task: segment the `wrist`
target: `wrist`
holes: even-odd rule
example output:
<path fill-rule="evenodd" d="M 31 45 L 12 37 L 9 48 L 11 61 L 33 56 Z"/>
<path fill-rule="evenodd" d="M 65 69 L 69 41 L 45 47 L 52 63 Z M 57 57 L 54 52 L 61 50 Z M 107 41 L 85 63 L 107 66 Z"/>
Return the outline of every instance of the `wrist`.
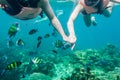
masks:
<path fill-rule="evenodd" d="M 69 37 L 76 37 L 74 33 L 72 34 L 70 34 Z"/>
<path fill-rule="evenodd" d="M 62 35 L 62 39 L 65 41 L 67 41 L 67 39 L 68 37 L 64 35 L 63 37 Z"/>

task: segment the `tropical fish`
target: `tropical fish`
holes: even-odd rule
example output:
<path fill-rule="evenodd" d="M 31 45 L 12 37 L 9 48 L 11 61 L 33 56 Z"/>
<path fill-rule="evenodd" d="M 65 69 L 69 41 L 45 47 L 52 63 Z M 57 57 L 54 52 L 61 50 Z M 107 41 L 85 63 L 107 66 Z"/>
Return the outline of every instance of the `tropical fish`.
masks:
<path fill-rule="evenodd" d="M 41 59 L 37 57 L 33 57 L 31 60 L 34 64 L 38 64 L 42 62 L 42 59 Z"/>
<path fill-rule="evenodd" d="M 19 39 L 16 41 L 16 45 L 20 46 L 24 46 L 25 44 L 23 40 L 21 39 Z"/>
<path fill-rule="evenodd" d="M 71 47 L 72 45 L 72 44 L 64 42 L 60 40 L 56 40 L 55 44 L 54 44 L 56 48 L 67 49 Z"/>
<path fill-rule="evenodd" d="M 44 38 L 47 38 L 51 36 L 49 34 L 45 34 Z"/>
<path fill-rule="evenodd" d="M 52 36 L 57 37 L 57 33 L 56 32 L 52 32 L 51 34 Z"/>
<path fill-rule="evenodd" d="M 53 53 L 57 54 L 58 52 L 56 50 L 52 50 Z"/>
<path fill-rule="evenodd" d="M 64 44 L 63 43 L 61 40 L 56 40 L 55 45 L 56 48 L 62 48 Z"/>
<path fill-rule="evenodd" d="M 41 36 L 38 36 L 37 40 L 39 41 L 43 38 Z"/>
<path fill-rule="evenodd" d="M 8 64 L 6 68 L 4 69 L 7 70 L 11 70 L 19 67 L 20 65 L 21 67 L 22 62 L 13 62 L 9 64 Z"/>
<path fill-rule="evenodd" d="M 31 35 L 35 34 L 38 30 L 36 29 L 32 29 L 29 31 L 29 35 Z"/>
<path fill-rule="evenodd" d="M 38 49 L 41 43 L 41 39 L 37 44 L 37 47 Z"/>
<path fill-rule="evenodd" d="M 15 23 L 11 25 L 8 31 L 9 38 L 14 37 L 19 30 L 19 24 L 17 23 Z"/>

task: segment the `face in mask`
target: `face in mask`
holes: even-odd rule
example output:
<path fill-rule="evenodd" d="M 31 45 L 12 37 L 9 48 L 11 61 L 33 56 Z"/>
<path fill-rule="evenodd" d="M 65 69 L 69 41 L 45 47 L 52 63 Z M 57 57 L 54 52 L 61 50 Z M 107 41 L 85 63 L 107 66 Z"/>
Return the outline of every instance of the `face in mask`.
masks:
<path fill-rule="evenodd" d="M 94 6 L 98 4 L 100 0 L 85 0 L 85 4 L 88 6 Z"/>

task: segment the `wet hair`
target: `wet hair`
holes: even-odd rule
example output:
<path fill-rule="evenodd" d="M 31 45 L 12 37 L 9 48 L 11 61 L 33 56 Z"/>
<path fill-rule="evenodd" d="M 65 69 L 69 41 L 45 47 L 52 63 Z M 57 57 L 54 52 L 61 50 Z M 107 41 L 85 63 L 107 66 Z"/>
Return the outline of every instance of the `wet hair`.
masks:
<path fill-rule="evenodd" d="M 97 2 L 99 0 L 84 0 L 86 5 L 89 6 L 91 6 Z"/>
<path fill-rule="evenodd" d="M 27 7 L 37 8 L 38 4 L 38 2 L 41 0 L 18 0 L 18 1 L 22 6 Z"/>

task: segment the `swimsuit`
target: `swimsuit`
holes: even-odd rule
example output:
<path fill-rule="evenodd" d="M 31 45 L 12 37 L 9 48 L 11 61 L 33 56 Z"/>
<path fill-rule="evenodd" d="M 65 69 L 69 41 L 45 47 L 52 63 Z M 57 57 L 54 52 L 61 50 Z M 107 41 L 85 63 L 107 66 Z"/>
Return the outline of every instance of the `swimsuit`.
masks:
<path fill-rule="evenodd" d="M 20 13 L 23 7 L 26 7 L 37 8 L 37 3 L 38 5 L 39 0 L 11 0 L 13 1 L 9 0 L 6 0 L 10 6 L 11 7 L 4 6 L 3 10 L 10 15 L 16 15 Z"/>

